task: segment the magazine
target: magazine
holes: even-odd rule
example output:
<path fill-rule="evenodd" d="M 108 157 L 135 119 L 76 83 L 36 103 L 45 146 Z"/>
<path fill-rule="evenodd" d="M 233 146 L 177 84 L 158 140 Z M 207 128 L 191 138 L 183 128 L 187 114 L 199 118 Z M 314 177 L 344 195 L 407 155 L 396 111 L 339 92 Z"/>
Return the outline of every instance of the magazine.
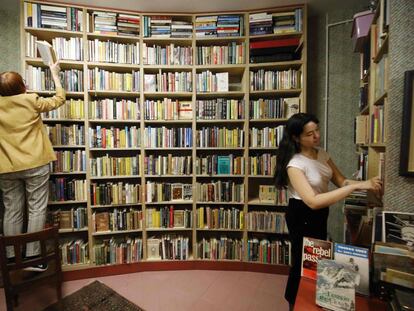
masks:
<path fill-rule="evenodd" d="M 335 243 L 334 248 L 334 258 L 336 262 L 344 264 L 348 264 L 354 271 L 358 273 L 360 277 L 360 281 L 358 286 L 356 288 L 356 292 L 365 295 L 369 295 L 369 250 L 366 248 L 358 247 L 350 245 Z"/>

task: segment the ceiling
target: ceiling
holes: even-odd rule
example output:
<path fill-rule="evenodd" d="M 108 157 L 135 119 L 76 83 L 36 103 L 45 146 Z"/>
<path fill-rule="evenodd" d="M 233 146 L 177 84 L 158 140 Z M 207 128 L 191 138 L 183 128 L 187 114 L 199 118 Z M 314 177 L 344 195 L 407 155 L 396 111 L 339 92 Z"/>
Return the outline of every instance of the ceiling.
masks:
<path fill-rule="evenodd" d="M 298 0 L 227 0 L 162 0 L 92 0 L 56 0 L 52 2 L 68 3 L 91 7 L 118 9 L 131 11 L 150 12 L 188 13 L 211 12 L 216 12 L 258 9 L 283 6 L 301 3 L 307 3 L 312 10 L 321 11 L 328 6 L 344 7 L 369 0 L 360 1 L 362 0 Z"/>

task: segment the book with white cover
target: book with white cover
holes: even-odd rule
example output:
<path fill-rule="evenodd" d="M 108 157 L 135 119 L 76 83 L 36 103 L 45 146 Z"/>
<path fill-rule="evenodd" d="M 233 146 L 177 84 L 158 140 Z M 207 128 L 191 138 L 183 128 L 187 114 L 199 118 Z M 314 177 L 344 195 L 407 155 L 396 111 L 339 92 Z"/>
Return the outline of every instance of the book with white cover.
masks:
<path fill-rule="evenodd" d="M 217 92 L 228 92 L 229 90 L 229 77 L 228 72 L 224 72 L 220 73 L 216 73 L 217 83 Z"/>
<path fill-rule="evenodd" d="M 45 41 L 41 41 L 37 40 L 36 43 L 37 43 L 37 47 L 39 51 L 41 57 L 44 64 L 48 66 L 52 64 L 56 63 L 57 59 L 55 51 L 54 51 L 53 47 L 49 42 Z"/>

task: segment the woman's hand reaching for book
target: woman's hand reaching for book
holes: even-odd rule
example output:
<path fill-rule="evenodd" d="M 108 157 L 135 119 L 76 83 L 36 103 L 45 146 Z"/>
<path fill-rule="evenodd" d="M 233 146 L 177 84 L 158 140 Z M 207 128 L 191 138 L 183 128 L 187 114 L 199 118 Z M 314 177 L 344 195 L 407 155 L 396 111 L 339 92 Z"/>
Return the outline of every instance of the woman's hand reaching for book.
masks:
<path fill-rule="evenodd" d="M 372 191 L 377 197 L 381 197 L 382 195 L 382 183 L 381 179 L 377 176 L 365 181 L 362 181 L 356 184 L 358 190 L 365 190 Z"/>
<path fill-rule="evenodd" d="M 51 74 L 56 87 L 62 87 L 59 76 L 60 70 L 61 70 L 59 65 L 59 61 L 49 65 L 51 73 Z"/>

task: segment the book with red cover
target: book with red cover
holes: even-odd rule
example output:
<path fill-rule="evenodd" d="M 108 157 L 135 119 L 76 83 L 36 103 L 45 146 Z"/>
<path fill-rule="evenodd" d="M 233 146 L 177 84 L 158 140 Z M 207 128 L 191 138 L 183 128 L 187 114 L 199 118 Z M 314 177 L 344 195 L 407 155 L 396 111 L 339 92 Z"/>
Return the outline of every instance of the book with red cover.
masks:
<path fill-rule="evenodd" d="M 301 271 L 301 276 L 316 280 L 317 276 L 317 265 L 320 259 L 332 259 L 332 242 L 328 241 L 322 240 L 306 237 L 304 237 L 303 240 L 302 264 Z"/>
<path fill-rule="evenodd" d="M 260 41 L 255 41 L 250 43 L 250 49 L 272 48 L 290 46 L 298 46 L 301 39 L 297 38 L 287 38 L 285 39 L 279 39 Z"/>

